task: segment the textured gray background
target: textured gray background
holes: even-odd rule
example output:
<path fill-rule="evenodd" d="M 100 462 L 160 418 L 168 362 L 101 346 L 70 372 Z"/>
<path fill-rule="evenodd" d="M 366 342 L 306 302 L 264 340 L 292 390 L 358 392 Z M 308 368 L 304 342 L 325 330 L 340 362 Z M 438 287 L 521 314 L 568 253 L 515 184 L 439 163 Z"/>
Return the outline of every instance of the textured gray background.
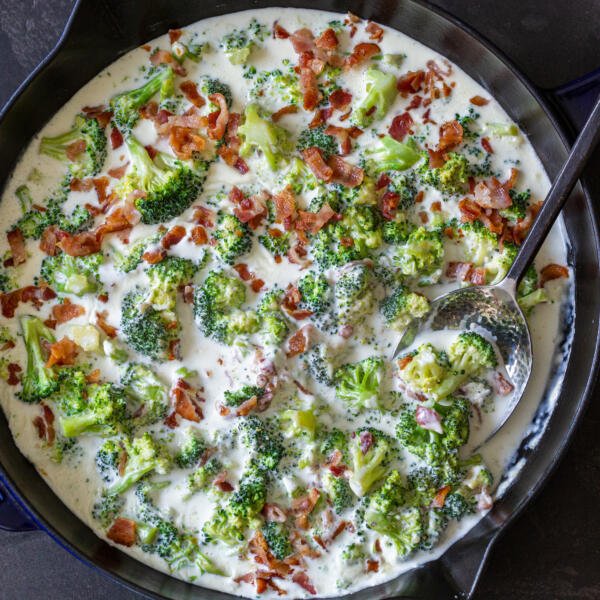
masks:
<path fill-rule="evenodd" d="M 600 425 L 600 404 L 597 394 L 566 456 L 541 494 L 510 527 L 497 544 L 478 591 L 477 600 L 600 600 L 600 514 L 598 507 L 600 496 L 600 450 L 597 442 Z M 546 88 L 554 87 L 600 67 L 600 2 L 591 0 L 446 0 L 436 0 L 438 4 L 479 30 L 510 56 L 535 83 Z M 0 600 L 68 600 L 77 598 L 122 600 L 142 597 L 118 586 L 73 558 L 43 533 L 8 534 L 0 531 Z M 70 10 L 73 0 L 0 0 L 0 105 L 53 46 Z"/>

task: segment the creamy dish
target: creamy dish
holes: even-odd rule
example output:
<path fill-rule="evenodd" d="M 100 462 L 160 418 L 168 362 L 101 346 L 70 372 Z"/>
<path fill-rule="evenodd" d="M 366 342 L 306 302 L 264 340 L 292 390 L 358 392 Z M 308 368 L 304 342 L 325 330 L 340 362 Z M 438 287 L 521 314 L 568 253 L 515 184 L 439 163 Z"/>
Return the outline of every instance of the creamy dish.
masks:
<path fill-rule="evenodd" d="M 354 17 L 309 10 L 264 9 L 206 20 L 158 39 L 122 57 L 76 94 L 31 143 L 5 190 L 1 207 L 6 230 L 2 272 L 2 405 L 18 446 L 72 511 L 102 537 L 138 559 L 182 579 L 240 596 L 336 596 L 383 582 L 441 553 L 493 505 L 494 491 L 541 398 L 555 348 L 566 262 L 565 237 L 557 226 L 518 291 L 531 324 L 535 361 L 533 381 L 509 425 L 477 455 L 471 451 L 507 405 L 513 388 L 487 332 L 439 332 L 392 361 L 399 334 L 411 319 L 427 313 L 429 300 L 454 287 L 498 282 L 504 277 L 548 189 L 548 179 L 526 138 L 487 92 L 445 58 L 400 33 Z"/>

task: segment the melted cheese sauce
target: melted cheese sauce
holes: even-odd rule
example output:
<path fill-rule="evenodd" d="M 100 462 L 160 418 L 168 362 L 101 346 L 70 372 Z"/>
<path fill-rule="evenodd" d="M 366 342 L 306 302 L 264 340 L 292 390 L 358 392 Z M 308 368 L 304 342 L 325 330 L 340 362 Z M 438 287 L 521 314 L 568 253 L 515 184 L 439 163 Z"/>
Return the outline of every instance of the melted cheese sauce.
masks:
<path fill-rule="evenodd" d="M 81 90 L 49 122 L 25 151 L 2 197 L 3 223 L 13 223 L 21 214 L 14 190 L 26 180 L 36 201 L 43 199 L 56 185 L 64 172 L 57 162 L 37 153 L 41 135 L 56 135 L 70 128 L 73 117 L 84 106 L 104 104 L 116 93 L 131 89 L 143 81 L 139 68 L 148 64 L 148 52 L 138 48 L 115 62 Z M 15 395 L 16 388 L 2 385 L 1 403 L 17 445 L 71 511 L 105 540 L 105 531 L 91 518 L 92 507 L 103 485 L 94 466 L 94 455 L 102 440 L 81 435 L 77 458 L 54 463 L 31 423 L 40 407 L 23 403 Z M 207 340 L 194 324 L 191 306 L 180 303 L 178 309 L 183 325 L 182 360 L 154 366 L 165 381 L 171 381 L 181 365 L 197 371 L 207 399 L 199 429 L 216 437 L 225 430 L 218 408 L 224 390 L 255 380 L 259 370 L 254 355 Z M 341 15 L 310 10 L 260 9 L 204 20 L 186 28 L 186 34 L 194 34 L 198 42 L 209 41 L 214 49 L 197 64 L 187 60 L 188 79 L 196 81 L 203 75 L 216 75 L 233 89 L 233 110 L 241 113 L 254 84 L 216 48 L 225 33 L 246 26 L 252 16 L 269 27 L 276 19 L 290 32 L 304 26 L 319 32 L 332 20 L 343 20 Z M 534 351 L 534 369 L 527 392 L 508 425 L 481 451 L 496 480 L 500 481 L 514 451 L 526 431 L 543 394 L 557 344 L 563 287 L 558 281 L 547 284 L 552 302 L 537 307 L 530 319 Z M 386 546 L 380 572 L 368 574 L 341 561 L 341 551 L 354 537 L 346 530 L 331 547 L 325 558 L 308 561 L 308 574 L 321 597 L 334 596 L 378 584 L 437 556 L 478 521 L 479 515 L 451 523 L 433 551 L 413 554 L 409 560 L 398 561 Z M 505 174 L 510 166 L 519 163 L 519 189 L 531 188 L 532 198 L 543 199 L 549 187 L 548 177 L 529 143 L 521 136 L 517 138 L 493 138 L 493 169 Z M 110 297 L 105 305 L 89 294 L 72 300 L 86 308 L 86 314 L 57 328 L 56 339 L 68 334 L 72 325 L 90 323 L 97 311 L 107 311 L 109 324 L 119 327 L 121 298 L 130 288 L 145 281 L 141 268 L 124 276 L 108 261 L 100 274 Z M 213 502 L 204 492 L 185 500 L 186 473 L 175 470 L 159 478 L 170 483 L 156 496 L 156 504 L 177 522 L 198 531 L 210 516 Z M 254 586 L 233 581 L 253 568 L 250 561 L 238 558 L 238 551 L 211 544 L 202 549 L 229 573 L 230 577 L 181 571 L 175 575 L 206 587 L 246 597 L 256 596 Z M 278 190 L 281 173 L 264 169 L 258 159 L 250 158 L 250 172 L 244 176 L 220 162 L 212 165 L 203 193 L 196 204 L 202 204 L 234 185 Z M 450 97 L 431 104 L 431 118 L 439 124 L 469 110 L 469 98 L 479 95 L 489 98 L 489 94 L 455 65 L 450 79 L 457 83 Z M 443 57 L 405 35 L 387 28 L 381 46 L 384 54 L 405 54 L 397 74 L 421 68 L 432 58 L 442 65 Z M 283 288 L 300 277 L 299 267 L 286 262 L 277 266 L 268 252 L 255 240 L 251 254 L 242 260 L 266 282 L 267 289 L 276 284 Z M 284 58 L 295 64 L 297 58 L 289 42 L 267 37 L 252 54 L 252 63 L 258 71 L 277 68 Z M 386 328 L 375 314 L 373 326 L 378 334 L 370 347 L 357 340 L 347 346 L 348 361 L 378 353 L 390 355 L 398 335 Z M 561 225 L 555 226 L 535 263 L 566 263 L 566 238 Z M 133 132 L 143 144 L 151 144 L 160 150 L 169 150 L 166 141 L 158 138 L 151 122 L 139 122 Z M 30 256 L 21 273 L 20 282 L 30 282 L 38 273 L 43 256 L 34 242 L 28 245 Z M 503 109 L 494 101 L 477 109 L 481 123 L 511 121 Z M 393 434 L 394 419 L 386 414 L 357 416 L 352 428 L 368 423 Z M 104 356 L 89 357 L 107 380 L 119 381 L 118 367 Z M 304 470 L 282 477 L 275 493 L 285 494 L 294 477 L 313 485 L 315 474 Z M 167 573 L 164 561 L 135 547 L 119 549 Z M 294 133 L 303 129 L 311 116 L 302 112 L 285 117 L 280 123 Z M 244 461 L 243 453 L 233 446 L 227 458 L 233 483 L 239 475 Z M 171 249 L 171 254 L 198 260 L 200 249 L 186 239 Z M 392 117 L 404 110 L 408 100 L 398 97 L 384 120 L 376 125 L 379 131 L 386 131 Z M 362 69 L 342 74 L 343 86 L 359 94 Z M 314 406 L 315 398 L 296 389 L 288 381 L 287 388 L 297 406 Z M 109 152 L 104 172 L 127 161 L 125 146 Z M 68 202 L 71 207 L 96 200 L 93 192 L 71 192 Z M 485 414 L 481 424 L 472 423 L 472 428 L 492 428 L 503 407 L 498 403 L 495 412 Z M 276 581 L 292 597 L 306 597 L 310 594 L 289 581 Z M 277 368 L 291 379 L 299 375 L 280 357 L 274 357 Z M 418 130 L 424 141 L 437 142 L 437 125 Z M 143 238 L 156 228 L 140 225 L 133 230 L 130 242 Z M 24 351 L 20 339 L 10 359 L 25 364 Z M 321 414 L 324 423 L 336 423 L 342 416 L 331 410 Z M 448 286 L 438 285 L 423 289 L 431 299 L 442 293 Z M 106 244 L 116 250 L 127 250 L 117 236 L 110 236 Z M 432 189 L 425 195 L 424 208 L 442 197 Z M 151 47 L 170 48 L 166 35 L 151 42 Z M 318 389 L 324 403 L 334 406 L 334 394 Z M 445 202 L 447 217 L 459 216 L 454 202 Z M 190 228 L 190 210 L 173 221 Z M 46 303 L 39 312 L 42 319 L 48 316 L 52 303 Z M 30 313 L 31 306 L 21 304 L 16 315 Z M 354 42 L 368 39 L 361 27 Z M 44 175 L 41 179 L 30 177 L 33 168 Z M 282 409 L 274 402 L 267 415 Z M 418 123 L 424 108 L 412 114 Z M 175 443 L 185 426 L 174 431 Z M 16 332 L 16 319 L 8 324 Z M 271 590 L 261 597 L 276 596 Z M 335 116 L 331 123 L 342 125 Z"/>

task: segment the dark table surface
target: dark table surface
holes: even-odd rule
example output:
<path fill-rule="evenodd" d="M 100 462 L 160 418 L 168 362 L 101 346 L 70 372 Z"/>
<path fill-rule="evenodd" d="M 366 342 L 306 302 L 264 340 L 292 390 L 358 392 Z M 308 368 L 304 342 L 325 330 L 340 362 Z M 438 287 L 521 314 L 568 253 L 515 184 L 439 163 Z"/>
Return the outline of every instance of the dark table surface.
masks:
<path fill-rule="evenodd" d="M 600 423 L 600 393 L 596 393 L 567 453 L 542 492 L 512 524 L 496 545 L 476 595 L 477 600 L 600 600 L 600 509 L 600 447 L 598 442 Z M 589 0 L 506 0 L 502 2 L 470 0 L 437 0 L 437 4 L 468 23 L 491 40 L 511 58 L 535 84 L 545 88 L 552 88 L 600 67 L 600 1 Z M 88 568 L 57 545 L 45 534 L 37 532 L 16 534 L 0 532 L 0 598 L 7 600 L 65 600 L 74 598 L 123 600 L 142 597 L 124 589 Z M 0 0 L 0 106 L 6 101 L 12 92 L 53 46 L 67 18 L 73 0 Z M 592 187 L 600 202 L 600 168 L 594 168 Z"/>

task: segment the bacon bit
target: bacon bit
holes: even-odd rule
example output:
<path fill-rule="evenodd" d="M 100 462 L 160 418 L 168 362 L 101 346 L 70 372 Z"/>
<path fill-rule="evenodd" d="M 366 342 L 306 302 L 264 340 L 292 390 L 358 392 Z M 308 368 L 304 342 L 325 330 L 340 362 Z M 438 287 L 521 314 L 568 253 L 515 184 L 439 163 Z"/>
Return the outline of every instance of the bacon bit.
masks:
<path fill-rule="evenodd" d="M 374 56 L 381 53 L 380 47 L 376 44 L 363 42 L 364 43 L 358 43 L 353 49 L 351 55 L 346 58 L 344 64 L 345 68 L 352 68 L 357 66 L 372 58 Z"/>
<path fill-rule="evenodd" d="M 178 425 L 177 417 L 177 413 L 173 411 L 165 418 L 164 423 L 166 426 L 172 429 L 175 429 Z"/>
<path fill-rule="evenodd" d="M 330 104 L 333 109 L 342 111 L 346 109 L 350 104 L 352 100 L 352 94 L 349 92 L 340 88 L 335 90 L 330 94 L 329 99 Z"/>
<path fill-rule="evenodd" d="M 481 267 L 477 267 L 472 270 L 469 277 L 470 282 L 474 285 L 485 285 L 486 281 L 486 272 L 485 268 Z"/>
<path fill-rule="evenodd" d="M 213 485 L 223 492 L 228 493 L 233 492 L 234 488 L 229 481 L 226 480 L 227 475 L 227 471 L 223 471 L 219 473 L 213 482 Z"/>
<path fill-rule="evenodd" d="M 20 378 L 17 374 L 23 370 L 17 363 L 9 363 L 7 366 L 8 374 L 7 383 L 12 386 L 16 385 L 20 382 Z"/>
<path fill-rule="evenodd" d="M 424 429 L 436 432 L 436 433 L 443 434 L 443 429 L 441 423 L 441 415 L 434 409 L 419 405 L 418 404 L 415 414 L 415 419 L 418 425 Z"/>
<path fill-rule="evenodd" d="M 548 282 L 560 278 L 569 278 L 569 271 L 567 267 L 553 263 L 551 263 L 542 268 L 540 274 L 541 275 L 540 279 L 539 286 L 542 287 Z"/>
<path fill-rule="evenodd" d="M 161 240 L 161 246 L 167 250 L 173 246 L 179 243 L 185 236 L 187 232 L 185 228 L 181 225 L 177 225 L 169 229 L 166 233 Z"/>
<path fill-rule="evenodd" d="M 465 281 L 469 281 L 472 268 L 473 268 L 473 264 L 469 262 L 456 262 L 452 261 L 449 262 L 445 273 L 448 278 L 452 280 Z"/>
<path fill-rule="evenodd" d="M 303 106 L 304 110 L 311 111 L 315 109 L 321 100 L 322 96 L 318 86 L 316 76 L 314 72 L 311 68 L 303 67 L 300 70 L 300 87 L 303 94 Z"/>
<path fill-rule="evenodd" d="M 431 109 L 427 109 L 423 114 L 422 119 L 423 124 L 431 123 L 432 124 L 436 124 L 436 121 L 432 120 L 430 116 Z M 423 103 L 424 107 L 425 106 L 427 101 L 426 99 Z"/>
<path fill-rule="evenodd" d="M 478 219 L 482 214 L 482 210 L 480 206 L 471 200 L 465 198 L 459 201 L 458 206 L 461 213 L 461 222 L 472 222 Z"/>
<path fill-rule="evenodd" d="M 433 212 L 441 212 L 442 208 L 442 205 L 440 201 L 434 201 L 431 205 L 430 207 Z"/>
<path fill-rule="evenodd" d="M 198 394 L 182 379 L 178 379 L 174 386 L 170 392 L 171 399 L 174 405 L 174 411 L 184 419 L 194 422 L 199 422 L 203 417 L 202 411 L 196 400 Z"/>
<path fill-rule="evenodd" d="M 55 365 L 70 365 L 74 364 L 76 356 L 78 355 L 80 348 L 77 344 L 67 337 L 63 337 L 62 339 L 54 343 L 49 346 L 49 357 L 45 366 L 49 368 Z"/>
<path fill-rule="evenodd" d="M 307 348 L 308 341 L 306 333 L 306 325 L 296 331 L 288 340 L 288 349 L 285 355 L 289 358 L 296 356 L 304 352 Z"/>
<path fill-rule="evenodd" d="M 136 540 L 136 522 L 133 520 L 119 517 L 114 522 L 106 534 L 107 538 L 116 543 L 128 547 L 133 546 Z"/>
<path fill-rule="evenodd" d="M 402 114 L 394 117 L 388 131 L 390 136 L 394 139 L 401 142 L 408 133 L 411 133 L 411 128 L 414 122 L 411 116 L 407 111 Z"/>
<path fill-rule="evenodd" d="M 101 373 L 99 369 L 95 369 L 89 373 L 85 378 L 87 383 L 98 383 L 100 380 Z"/>
<path fill-rule="evenodd" d="M 537 215 L 542 206 L 542 202 L 540 202 L 531 205 L 527 208 L 526 217 L 517 223 L 512 230 L 512 235 L 515 243 L 519 245 L 523 242 Z"/>
<path fill-rule="evenodd" d="M 108 175 L 113 178 L 116 179 L 120 179 L 124 176 L 126 171 L 129 164 L 129 162 L 127 162 L 122 165 L 108 170 Z"/>
<path fill-rule="evenodd" d="M 93 178 L 92 182 L 97 195 L 98 202 L 101 206 L 106 202 L 107 198 L 107 189 L 110 182 L 108 177 L 102 176 L 103 177 Z"/>
<path fill-rule="evenodd" d="M 65 152 L 67 157 L 70 161 L 75 161 L 79 155 L 83 153 L 86 149 L 86 142 L 83 140 L 77 140 L 66 146 Z"/>
<path fill-rule="evenodd" d="M 368 21 L 366 26 L 365 31 L 370 34 L 369 39 L 379 42 L 383 39 L 384 32 L 383 28 L 374 22 Z"/>
<path fill-rule="evenodd" d="M 421 223 L 425 224 L 428 223 L 429 219 L 429 217 L 428 213 L 424 211 L 420 211 L 418 214 L 418 215 L 420 219 Z"/>
<path fill-rule="evenodd" d="M 253 291 L 253 292 L 258 293 L 263 287 L 265 283 L 262 279 L 258 278 L 254 278 L 256 279 L 253 279 L 250 285 L 250 286 Z"/>
<path fill-rule="evenodd" d="M 39 247 L 43 252 L 49 256 L 55 256 L 57 253 L 57 248 L 56 246 L 60 232 L 59 228 L 55 225 L 51 225 L 44 230 L 42 234 Z"/>
<path fill-rule="evenodd" d="M 112 117 L 112 112 L 104 105 L 97 106 L 92 107 L 88 106 L 83 107 L 81 111 L 85 113 L 87 118 L 95 118 L 98 122 L 101 127 L 104 128 L 108 125 Z"/>
<path fill-rule="evenodd" d="M 199 94 L 196 83 L 190 80 L 185 80 L 179 86 L 184 95 L 188 101 L 198 108 L 202 107 L 205 103 L 205 99 Z"/>
<path fill-rule="evenodd" d="M 360 185 L 364 178 L 364 173 L 363 169 L 347 162 L 341 157 L 341 156 L 333 155 L 327 160 L 327 166 L 331 169 L 332 173 L 331 181 L 342 184 L 346 187 L 356 187 Z"/>
<path fill-rule="evenodd" d="M 108 324 L 106 320 L 108 316 L 108 311 L 102 311 L 100 312 L 96 312 L 96 322 L 102 331 L 110 338 L 115 338 L 117 335 L 117 329 L 114 327 Z"/>
<path fill-rule="evenodd" d="M 85 314 L 85 308 L 80 305 L 74 304 L 66 297 L 63 302 L 63 303 L 53 306 L 51 311 L 52 315 L 58 324 L 62 324 Z"/>
<path fill-rule="evenodd" d="M 219 93 L 209 94 L 209 100 L 219 107 L 214 125 L 209 125 L 208 132 L 209 137 L 213 140 L 221 140 L 225 134 L 229 117 L 229 111 L 225 97 Z"/>
<path fill-rule="evenodd" d="M 274 503 L 266 503 L 262 509 L 262 513 L 266 520 L 275 522 L 284 523 L 287 519 L 286 513 L 284 511 L 280 506 Z"/>
<path fill-rule="evenodd" d="M 316 147 L 311 147 L 303 150 L 302 153 L 303 159 L 316 177 L 328 183 L 332 181 L 333 177 L 333 168 L 326 163 L 320 149 Z"/>
<path fill-rule="evenodd" d="M 307 28 L 301 28 L 289 36 L 291 42 L 294 50 L 297 54 L 301 54 L 305 52 L 313 52 L 315 48 L 314 37 L 312 31 Z"/>
<path fill-rule="evenodd" d="M 366 565 L 366 569 L 367 573 L 374 572 L 378 572 L 379 570 L 379 561 L 370 559 L 368 559 Z"/>
<path fill-rule="evenodd" d="M 113 150 L 118 148 L 122 146 L 124 141 L 123 137 L 120 131 L 116 127 L 112 127 L 110 135 L 111 146 Z"/>
<path fill-rule="evenodd" d="M 418 192 L 415 197 L 415 203 L 420 203 L 423 201 L 424 197 L 424 193 L 422 190 Z"/>
<path fill-rule="evenodd" d="M 195 245 L 204 245 L 208 243 L 208 237 L 207 233 L 205 229 L 202 225 L 197 225 L 193 227 L 190 233 L 190 238 Z"/>
<path fill-rule="evenodd" d="M 89 255 L 100 251 L 101 245 L 101 240 L 95 231 L 88 231 L 80 233 L 74 235 L 61 231 L 60 236 L 60 240 L 56 245 L 67 254 L 76 257 Z"/>
<path fill-rule="evenodd" d="M 446 497 L 451 490 L 451 486 L 447 485 L 438 490 L 432 502 L 432 507 L 440 509 L 444 507 Z"/>
<path fill-rule="evenodd" d="M 319 210 L 317 213 L 298 211 L 298 217 L 295 223 L 296 229 L 300 231 L 307 231 L 314 235 L 320 231 L 337 213 L 330 207 L 328 203 L 325 203 Z"/>
<path fill-rule="evenodd" d="M 406 108 L 407 111 L 421 107 L 420 106 L 422 101 L 422 97 L 420 95 L 416 94 L 417 95 L 414 95 L 411 101 L 407 107 Z"/>
<path fill-rule="evenodd" d="M 11 349 L 15 347 L 16 345 L 14 341 L 10 340 L 8 340 L 0 347 L 0 351 L 4 351 L 3 352 Z"/>
<path fill-rule="evenodd" d="M 169 29 L 168 34 L 170 43 L 172 44 L 179 40 L 183 33 L 184 32 L 180 29 Z"/>
<path fill-rule="evenodd" d="M 283 107 L 271 115 L 271 120 L 275 123 L 279 121 L 283 116 L 290 114 L 296 114 L 298 111 L 298 107 L 295 105 L 288 105 Z"/>
<path fill-rule="evenodd" d="M 332 50 L 338 47 L 339 42 L 334 30 L 331 27 L 322 32 L 320 36 L 315 39 L 315 44 L 316 48 L 328 50 Z"/>
<path fill-rule="evenodd" d="M 273 34 L 274 38 L 279 39 L 286 39 L 290 37 L 289 33 L 284 27 L 280 25 L 278 21 L 273 22 Z"/>
<path fill-rule="evenodd" d="M 27 253 L 25 245 L 25 240 L 22 232 L 19 228 L 15 228 L 7 232 L 7 240 L 10 247 L 12 259 L 15 266 L 22 264 L 27 260 Z"/>
<path fill-rule="evenodd" d="M 493 380 L 494 386 L 497 393 L 502 396 L 506 396 L 513 391 L 514 387 L 498 370 L 494 372 Z"/>
<path fill-rule="evenodd" d="M 470 103 L 474 105 L 479 107 L 487 105 L 490 101 L 490 100 L 483 97 L 479 95 L 477 95 L 470 98 Z"/>
<path fill-rule="evenodd" d="M 445 157 L 445 153 L 443 151 L 435 150 L 429 148 L 427 149 L 429 156 L 429 164 L 431 168 L 438 168 L 443 167 L 446 161 Z"/>
<path fill-rule="evenodd" d="M 158 247 L 156 248 L 152 248 L 145 251 L 142 255 L 142 260 L 149 264 L 157 264 L 161 262 L 166 256 L 166 249 Z"/>
<path fill-rule="evenodd" d="M 85 192 L 90 191 L 93 187 L 93 182 L 91 178 L 81 179 L 77 178 L 73 178 L 69 184 L 69 190 L 76 192 Z"/>
<path fill-rule="evenodd" d="M 501 184 L 494 176 L 486 182 L 480 182 L 476 184 L 474 191 L 475 202 L 480 206 L 484 208 L 497 209 L 505 209 L 512 205 L 512 200 L 505 185 Z"/>
<path fill-rule="evenodd" d="M 487 489 L 484 488 L 476 497 L 477 499 L 477 509 L 480 511 L 489 510 L 493 505 L 493 500 Z"/>
<path fill-rule="evenodd" d="M 208 228 L 214 227 L 215 221 L 215 215 L 214 211 L 202 206 L 195 206 L 193 214 L 193 221 L 198 224 Z"/>
<path fill-rule="evenodd" d="M 397 82 L 397 88 L 401 95 L 405 96 L 409 94 L 414 94 L 421 90 L 425 74 L 424 70 L 419 70 L 417 71 L 409 71 L 405 74 L 400 76 Z"/>
<path fill-rule="evenodd" d="M 56 298 L 55 292 L 50 288 L 44 285 L 42 286 L 28 286 L 6 293 L 0 294 L 0 305 L 2 309 L 2 315 L 7 318 L 13 318 L 17 307 L 22 302 L 30 302 L 38 309 L 42 306 L 43 302 Z"/>
<path fill-rule="evenodd" d="M 287 288 L 282 301 L 282 307 L 288 312 L 296 309 L 302 298 L 300 291 L 295 287 L 291 283 Z"/>
<path fill-rule="evenodd" d="M 270 194 L 265 190 L 246 198 L 238 188 L 233 188 L 230 194 L 230 199 L 239 204 L 234 209 L 234 214 L 241 222 L 249 224 L 252 229 L 256 229 L 261 223 L 263 218 L 267 216 L 268 212 L 266 201 L 270 198 Z M 233 194 L 234 189 L 237 193 Z"/>
<path fill-rule="evenodd" d="M 232 267 L 235 269 L 239 276 L 243 281 L 251 281 L 254 277 L 253 273 L 249 271 L 248 266 L 244 263 L 240 263 Z"/>
<path fill-rule="evenodd" d="M 187 71 L 183 66 L 176 62 L 174 58 L 171 53 L 163 49 L 161 49 L 154 52 L 150 57 L 150 61 L 154 66 L 158 66 L 162 64 L 166 64 L 170 65 L 175 73 L 180 76 L 187 76 Z"/>
<path fill-rule="evenodd" d="M 458 121 L 454 120 L 443 123 L 440 127 L 439 132 L 439 137 L 438 150 L 445 151 L 453 148 L 460 144 L 463 140 L 463 127 Z"/>
<path fill-rule="evenodd" d="M 304 589 L 310 594 L 315 595 L 317 594 L 317 590 L 311 582 L 308 576 L 305 572 L 301 571 L 297 571 L 292 577 L 292 581 Z"/>
<path fill-rule="evenodd" d="M 365 456 L 372 447 L 374 443 L 374 438 L 372 433 L 368 431 L 362 431 L 359 437 L 360 443 L 360 447 L 363 454 Z"/>
<path fill-rule="evenodd" d="M 283 223 L 286 229 L 289 229 L 296 216 L 296 200 L 292 188 L 288 184 L 285 188 L 273 196 L 276 218 L 276 223 Z"/>
<path fill-rule="evenodd" d="M 159 111 L 158 110 L 158 105 L 156 101 L 151 101 L 146 104 L 142 106 L 139 110 L 140 117 L 147 119 L 155 120 Z"/>
<path fill-rule="evenodd" d="M 45 439 L 46 435 L 46 424 L 41 416 L 36 416 L 32 422 L 37 431 L 38 439 Z"/>
<path fill-rule="evenodd" d="M 482 139 L 481 137 L 481 145 L 485 151 L 489 154 L 491 154 L 494 152 L 490 142 L 488 138 L 487 137 L 483 137 Z"/>
<path fill-rule="evenodd" d="M 206 140 L 194 129 L 186 127 L 173 126 L 170 130 L 169 135 L 169 144 L 178 158 L 188 160 L 192 158 L 195 153 L 204 151 L 206 144 Z"/>

